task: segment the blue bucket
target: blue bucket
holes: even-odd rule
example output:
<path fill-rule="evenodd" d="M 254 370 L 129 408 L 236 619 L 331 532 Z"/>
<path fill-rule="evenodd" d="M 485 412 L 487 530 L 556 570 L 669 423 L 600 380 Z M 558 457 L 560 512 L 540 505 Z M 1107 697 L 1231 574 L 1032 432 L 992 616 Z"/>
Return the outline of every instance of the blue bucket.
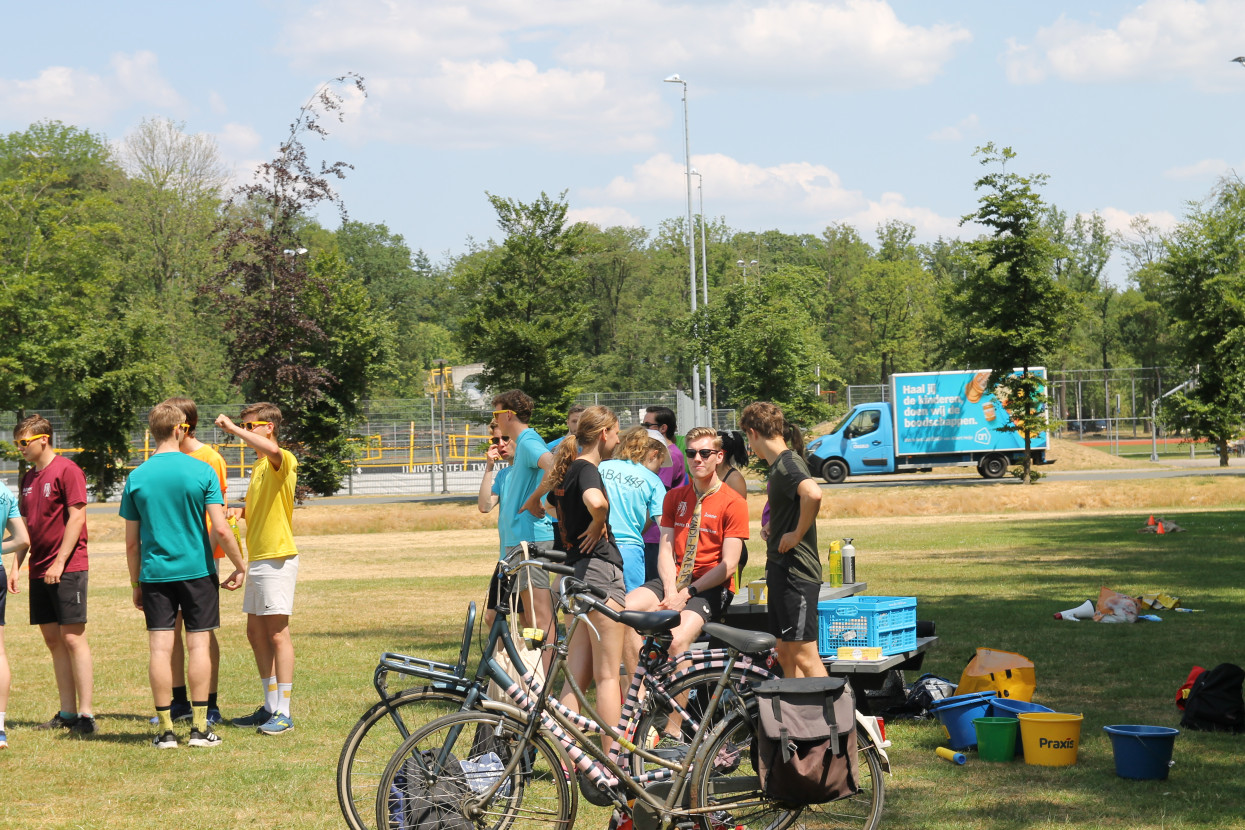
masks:
<path fill-rule="evenodd" d="M 996 698 L 991 701 L 990 715 L 994 717 L 1018 717 L 1019 713 L 1032 712 L 1054 712 L 1050 708 L 1029 702 L 1011 698 Z M 1016 735 L 1016 755 L 1023 758 L 1023 744 L 1019 728 Z"/>
<path fill-rule="evenodd" d="M 930 706 L 930 711 L 934 712 L 948 733 L 950 748 L 958 750 L 975 747 L 977 742 L 976 730 L 972 722 L 976 718 L 985 717 L 996 692 L 988 691 L 948 697 L 936 702 Z"/>
<path fill-rule="evenodd" d="M 1144 780 L 1167 780 L 1172 760 L 1175 739 L 1180 731 L 1174 728 L 1142 725 L 1113 725 L 1102 727 L 1111 737 L 1117 776 L 1122 778 Z"/>

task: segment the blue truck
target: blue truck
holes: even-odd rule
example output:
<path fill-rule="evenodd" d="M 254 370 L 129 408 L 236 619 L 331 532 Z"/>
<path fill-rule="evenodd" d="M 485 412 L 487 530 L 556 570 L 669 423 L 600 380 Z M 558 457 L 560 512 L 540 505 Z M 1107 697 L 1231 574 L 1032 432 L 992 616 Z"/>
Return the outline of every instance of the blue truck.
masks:
<path fill-rule="evenodd" d="M 889 389 L 889 401 L 858 404 L 830 432 L 811 441 L 806 448 L 806 457 L 810 470 L 832 484 L 842 483 L 848 476 L 930 471 L 934 467 L 975 466 L 982 478 L 1001 479 L 1011 465 L 1023 462 L 1025 437 L 1018 431 L 1000 431 L 999 427 L 1012 423 L 1005 406 L 988 386 L 989 370 L 893 374 Z M 1035 464 L 1047 464 L 1048 435 L 1045 430 L 1031 438 Z M 1039 368 L 1031 371 L 1044 378 L 1045 370 Z"/>

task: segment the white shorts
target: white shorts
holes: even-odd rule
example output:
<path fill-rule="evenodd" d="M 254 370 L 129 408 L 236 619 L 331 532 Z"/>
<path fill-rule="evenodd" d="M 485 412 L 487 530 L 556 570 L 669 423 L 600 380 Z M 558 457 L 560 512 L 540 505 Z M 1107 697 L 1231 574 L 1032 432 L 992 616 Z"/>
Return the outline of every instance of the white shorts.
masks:
<path fill-rule="evenodd" d="M 298 570 L 298 554 L 285 558 L 261 560 L 249 563 L 244 590 L 243 609 L 244 613 L 258 615 L 292 615 L 295 587 Z"/>

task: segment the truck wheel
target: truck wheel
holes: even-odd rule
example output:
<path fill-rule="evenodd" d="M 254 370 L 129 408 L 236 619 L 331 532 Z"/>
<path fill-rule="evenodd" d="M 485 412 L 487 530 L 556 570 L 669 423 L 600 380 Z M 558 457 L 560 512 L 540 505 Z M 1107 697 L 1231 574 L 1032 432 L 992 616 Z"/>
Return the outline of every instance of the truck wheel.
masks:
<path fill-rule="evenodd" d="M 841 459 L 829 459 L 822 467 L 821 473 L 826 482 L 830 484 L 838 484 L 843 482 L 848 476 L 848 467 Z"/>
<path fill-rule="evenodd" d="M 983 478 L 990 479 L 999 479 L 1005 474 L 1008 468 L 1008 463 L 1005 457 L 999 454 L 990 454 L 985 457 L 979 462 L 978 469 L 979 473 Z"/>

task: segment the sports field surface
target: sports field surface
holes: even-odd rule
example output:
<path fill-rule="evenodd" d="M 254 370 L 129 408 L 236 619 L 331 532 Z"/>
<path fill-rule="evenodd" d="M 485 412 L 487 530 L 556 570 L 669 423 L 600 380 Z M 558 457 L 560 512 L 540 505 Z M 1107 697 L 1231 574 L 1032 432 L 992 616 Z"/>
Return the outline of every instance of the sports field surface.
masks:
<path fill-rule="evenodd" d="M 955 679 L 978 645 L 1021 652 L 1037 663 L 1037 703 L 1085 715 L 1078 765 L 1059 769 L 971 761 L 961 768 L 936 758 L 943 731 L 931 722 L 890 723 L 892 774 L 888 779 L 884 828 L 1245 828 L 1241 737 L 1184 732 L 1176 741 L 1176 763 L 1167 782 L 1129 782 L 1115 777 L 1105 724 L 1177 725 L 1173 696 L 1192 666 L 1245 661 L 1245 589 L 1240 578 L 1245 537 L 1245 482 L 1234 476 L 1143 482 L 1018 485 L 827 490 L 818 527 L 823 550 L 831 538 L 854 537 L 859 571 L 871 594 L 917 596 L 919 618 L 936 621 L 939 640 L 922 669 Z M 466 605 L 481 600 L 496 554 L 496 531 L 472 505 L 312 506 L 295 511 L 302 560 L 293 629 L 298 662 L 293 699 L 294 732 L 277 738 L 222 725 L 222 747 L 158 751 L 150 747 L 152 705 L 147 684 L 145 635 L 141 614 L 131 606 L 119 519 L 92 515 L 90 638 L 95 658 L 98 735 L 88 741 L 30 730 L 57 710 L 50 663 L 37 632 L 26 625 L 26 594 L 10 596 L 5 639 L 13 669 L 13 691 L 7 714 L 10 750 L 0 751 L 0 828 L 341 828 L 333 776 L 341 743 L 354 721 L 376 699 L 370 680 L 379 654 L 388 649 L 447 660 L 456 655 Z M 1050 615 L 1096 595 L 1103 584 L 1129 594 L 1166 590 L 1202 613 L 1163 613 L 1163 622 L 1114 625 L 1055 622 Z M 225 594 L 220 705 L 227 717 L 250 713 L 259 702 L 259 686 L 245 637 L 240 595 Z M 1187 532 L 1161 537 L 1136 532 L 1151 513 L 1175 519 Z M 761 575 L 760 497 L 753 497 L 752 578 Z M 606 811 L 581 803 L 579 827 L 605 827 Z"/>

